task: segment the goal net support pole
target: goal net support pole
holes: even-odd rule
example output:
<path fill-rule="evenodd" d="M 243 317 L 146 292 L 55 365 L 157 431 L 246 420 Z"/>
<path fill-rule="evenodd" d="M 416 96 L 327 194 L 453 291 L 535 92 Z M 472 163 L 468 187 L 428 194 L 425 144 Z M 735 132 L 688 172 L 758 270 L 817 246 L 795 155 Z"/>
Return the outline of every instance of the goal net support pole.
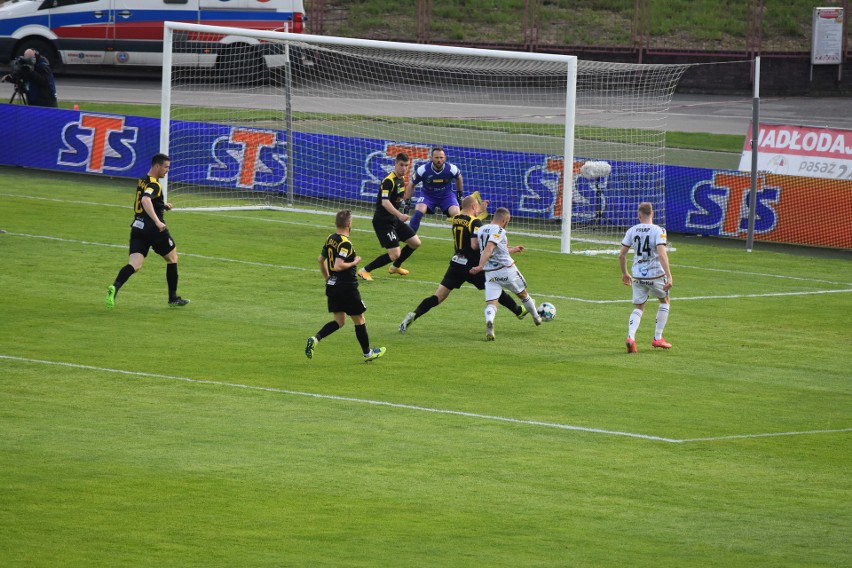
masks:
<path fill-rule="evenodd" d="M 564 159 L 564 166 L 567 170 L 574 160 L 574 136 L 576 113 L 577 60 L 573 59 L 568 65 L 566 71 L 566 95 L 565 118 Z M 566 173 L 561 177 L 562 183 L 561 192 L 564 211 L 571 212 L 573 204 L 574 176 Z M 562 216 L 562 226 L 560 247 L 561 253 L 571 253 L 571 213 Z"/>
<path fill-rule="evenodd" d="M 171 111 L 171 98 L 173 39 L 173 35 L 172 30 L 168 27 L 171 22 L 167 22 L 164 35 L 162 77 L 161 100 L 160 132 L 159 147 L 161 152 L 169 155 L 170 146 L 169 141 L 170 135 Z M 163 192 L 164 201 L 168 204 L 168 178 L 165 178 L 160 181 Z"/>

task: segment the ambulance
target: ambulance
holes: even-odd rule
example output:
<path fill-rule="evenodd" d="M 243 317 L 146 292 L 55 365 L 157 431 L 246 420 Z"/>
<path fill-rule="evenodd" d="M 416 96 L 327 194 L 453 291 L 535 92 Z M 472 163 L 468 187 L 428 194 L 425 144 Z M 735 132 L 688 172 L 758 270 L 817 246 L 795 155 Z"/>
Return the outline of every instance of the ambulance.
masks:
<path fill-rule="evenodd" d="M 30 48 L 38 50 L 55 69 L 59 64 L 67 66 L 162 66 L 163 22 L 170 21 L 302 33 L 306 19 L 302 0 L 7 0 L 0 2 L 0 63 L 9 63 Z M 221 65 L 237 48 L 259 43 L 256 39 L 223 35 L 207 41 L 201 50 L 197 65 L 204 66 Z"/>

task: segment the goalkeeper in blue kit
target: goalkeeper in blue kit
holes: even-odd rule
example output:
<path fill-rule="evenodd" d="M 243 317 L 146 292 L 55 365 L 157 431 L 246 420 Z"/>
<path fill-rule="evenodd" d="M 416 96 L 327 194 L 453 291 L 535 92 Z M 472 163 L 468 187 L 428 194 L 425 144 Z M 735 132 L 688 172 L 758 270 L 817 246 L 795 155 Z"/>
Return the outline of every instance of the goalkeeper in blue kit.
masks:
<path fill-rule="evenodd" d="M 461 172 L 457 165 L 446 162 L 446 154 L 442 147 L 434 147 L 431 151 L 431 162 L 418 166 L 405 188 L 405 200 L 411 200 L 416 185 L 422 184 L 422 195 L 409 222 L 409 226 L 416 232 L 419 228 L 422 217 L 427 213 L 439 207 L 450 219 L 460 213 L 459 203 L 463 194 L 463 180 Z M 455 183 L 455 191 L 452 190 Z"/>

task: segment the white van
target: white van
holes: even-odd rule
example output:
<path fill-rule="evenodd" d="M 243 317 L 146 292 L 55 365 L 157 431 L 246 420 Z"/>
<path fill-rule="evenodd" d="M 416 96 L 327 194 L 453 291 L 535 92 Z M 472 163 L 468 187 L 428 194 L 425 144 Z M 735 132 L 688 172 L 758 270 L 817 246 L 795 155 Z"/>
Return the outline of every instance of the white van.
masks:
<path fill-rule="evenodd" d="M 70 65 L 158 66 L 162 65 L 163 21 L 173 21 L 300 33 L 304 31 L 305 14 L 302 0 L 8 0 L 0 3 L 0 63 L 8 63 L 31 48 L 38 50 L 55 68 L 59 63 Z M 244 38 L 225 36 L 217 38 L 211 50 L 222 56 L 228 46 L 250 43 Z M 214 58 L 208 58 L 208 63 L 216 62 Z"/>

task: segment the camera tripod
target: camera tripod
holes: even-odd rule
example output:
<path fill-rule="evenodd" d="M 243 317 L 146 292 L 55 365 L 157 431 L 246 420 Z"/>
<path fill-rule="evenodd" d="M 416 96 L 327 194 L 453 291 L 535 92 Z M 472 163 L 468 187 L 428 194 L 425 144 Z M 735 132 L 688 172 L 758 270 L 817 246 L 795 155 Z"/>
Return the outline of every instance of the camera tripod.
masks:
<path fill-rule="evenodd" d="M 23 87 L 19 82 L 13 83 L 14 87 L 14 91 L 9 101 L 9 104 L 13 104 L 15 103 L 23 105 L 28 105 L 27 97 Z"/>

